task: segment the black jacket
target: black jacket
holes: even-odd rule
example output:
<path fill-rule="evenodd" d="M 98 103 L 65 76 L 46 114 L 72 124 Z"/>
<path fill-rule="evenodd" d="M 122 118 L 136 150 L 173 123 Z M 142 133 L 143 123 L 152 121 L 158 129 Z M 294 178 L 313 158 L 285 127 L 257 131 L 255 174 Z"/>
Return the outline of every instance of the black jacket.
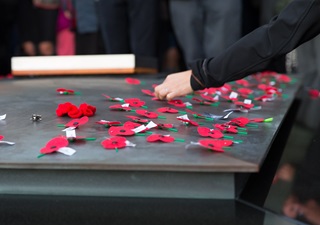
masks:
<path fill-rule="evenodd" d="M 242 38 L 217 57 L 194 61 L 190 66 L 195 77 L 199 78 L 199 82 L 194 77 L 191 77 L 191 85 L 193 90 L 199 90 L 204 88 L 198 83 L 202 82 L 205 87 L 218 87 L 227 82 L 240 79 L 253 73 L 265 70 L 276 59 L 286 54 L 305 42 L 317 36 L 320 32 L 320 0 L 293 0 L 278 16 L 273 18 L 270 23 L 260 27 Z"/>

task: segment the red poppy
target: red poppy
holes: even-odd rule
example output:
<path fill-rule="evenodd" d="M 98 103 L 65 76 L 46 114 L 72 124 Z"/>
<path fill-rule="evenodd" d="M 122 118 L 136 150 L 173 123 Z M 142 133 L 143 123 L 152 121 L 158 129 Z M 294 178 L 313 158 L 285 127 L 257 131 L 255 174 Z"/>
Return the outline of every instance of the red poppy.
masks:
<path fill-rule="evenodd" d="M 106 139 L 101 142 L 101 145 L 106 149 L 118 149 L 125 148 L 127 146 L 126 143 L 126 138 L 122 137 L 112 137 L 107 139 Z"/>
<path fill-rule="evenodd" d="M 253 100 L 265 102 L 268 101 L 273 101 L 275 98 L 273 96 L 267 95 L 264 95 L 257 97 Z"/>
<path fill-rule="evenodd" d="M 226 94 L 230 92 L 231 92 L 232 88 L 233 87 L 229 84 L 224 84 L 222 87 L 218 88 L 218 92 L 219 90 L 222 94 Z"/>
<path fill-rule="evenodd" d="M 206 137 L 217 138 L 215 139 L 222 138 L 224 136 L 220 130 L 216 130 L 205 127 L 198 127 L 197 130 L 200 136 Z"/>
<path fill-rule="evenodd" d="M 106 98 L 108 99 L 106 100 L 117 102 L 123 102 L 123 99 L 122 98 L 118 98 L 107 96 L 109 95 L 101 94 Z"/>
<path fill-rule="evenodd" d="M 88 122 L 89 120 L 87 116 L 85 116 L 79 119 L 74 119 L 69 122 L 66 124 L 65 123 L 65 127 L 73 127 L 77 128 L 79 126 L 84 124 Z"/>
<path fill-rule="evenodd" d="M 208 101 L 203 100 L 193 97 L 192 100 L 193 100 L 200 103 L 202 105 L 212 105 L 212 103 Z"/>
<path fill-rule="evenodd" d="M 254 104 L 247 104 L 243 102 L 234 102 L 235 105 L 240 106 L 247 109 L 250 109 L 254 107 Z"/>
<path fill-rule="evenodd" d="M 155 119 L 153 118 L 158 118 L 158 114 L 154 112 L 152 112 L 145 110 L 136 110 L 136 113 L 139 115 L 144 116 L 148 118 Z"/>
<path fill-rule="evenodd" d="M 177 107 L 186 107 L 186 104 L 182 102 L 183 101 L 178 99 L 176 100 L 171 100 L 166 103 L 173 105 Z"/>
<path fill-rule="evenodd" d="M 223 147 L 226 147 L 231 145 L 234 143 L 230 140 L 215 140 L 202 139 L 201 141 L 200 139 L 198 143 L 202 146 L 215 151 L 220 152 L 224 152 Z"/>
<path fill-rule="evenodd" d="M 172 136 L 168 135 L 153 134 L 151 134 L 153 135 L 149 135 L 146 140 L 149 142 L 154 142 L 159 141 L 168 143 L 176 141 L 175 140 Z"/>
<path fill-rule="evenodd" d="M 185 111 L 191 114 L 196 116 L 197 117 L 203 117 L 205 116 L 201 114 L 188 109 L 185 109 Z"/>
<path fill-rule="evenodd" d="M 247 80 L 243 79 L 239 79 L 241 80 L 236 80 L 236 83 L 245 87 L 251 86 L 250 85 L 250 84 Z"/>
<path fill-rule="evenodd" d="M 145 102 L 140 100 L 141 99 L 135 98 L 128 98 L 130 99 L 125 99 L 126 104 L 127 103 L 132 107 L 141 107 L 145 105 Z"/>
<path fill-rule="evenodd" d="M 249 95 L 253 93 L 253 90 L 248 88 L 240 88 L 237 90 L 240 94 L 245 95 Z"/>
<path fill-rule="evenodd" d="M 310 89 L 309 92 L 308 91 L 310 97 L 314 98 L 318 98 L 320 95 L 320 91 L 315 89 Z"/>
<path fill-rule="evenodd" d="M 73 105 L 72 105 L 68 113 L 68 116 L 71 118 L 78 118 L 82 116 L 83 114 L 83 113 L 80 109 L 79 110 L 77 106 Z"/>
<path fill-rule="evenodd" d="M 255 122 L 259 123 L 264 122 L 265 119 L 263 118 L 254 118 L 249 120 L 251 121 L 249 122 Z"/>
<path fill-rule="evenodd" d="M 132 109 L 130 107 L 119 104 L 115 104 L 117 105 L 113 105 L 109 106 L 109 109 L 113 110 L 124 111 L 132 111 Z"/>
<path fill-rule="evenodd" d="M 291 82 L 291 78 L 287 75 L 283 74 L 280 74 L 276 75 L 276 78 L 278 82 L 283 83 L 290 83 Z"/>
<path fill-rule="evenodd" d="M 70 89 L 61 88 L 57 88 L 56 91 L 57 92 L 62 95 L 66 95 L 71 94 L 71 95 L 75 93 L 75 91 Z"/>
<path fill-rule="evenodd" d="M 136 123 L 131 121 L 128 121 L 124 123 L 123 126 L 130 129 L 134 129 L 142 125 L 140 123 Z"/>
<path fill-rule="evenodd" d="M 57 109 L 56 110 L 56 115 L 60 117 L 68 114 L 68 113 L 73 107 L 77 107 L 75 106 L 71 103 L 69 102 L 64 102 L 66 103 L 59 104 Z"/>
<path fill-rule="evenodd" d="M 148 123 L 149 121 L 150 120 L 140 118 L 136 116 L 125 116 L 131 119 L 135 122 L 142 123 Z"/>
<path fill-rule="evenodd" d="M 208 101 L 212 102 L 216 102 L 220 100 L 219 99 L 218 97 L 213 97 L 208 95 L 202 94 L 201 93 L 201 97 Z"/>
<path fill-rule="evenodd" d="M 157 128 L 160 129 L 169 129 L 173 128 L 173 124 L 163 124 L 159 123 L 158 125 L 157 123 Z"/>
<path fill-rule="evenodd" d="M 81 105 L 80 103 L 79 110 L 81 110 L 83 115 L 86 116 L 90 117 L 94 115 L 96 111 L 96 107 L 88 104 L 86 103 L 82 103 Z"/>
<path fill-rule="evenodd" d="M 237 127 L 232 125 L 226 124 L 215 124 L 214 127 L 222 131 L 223 132 L 225 132 L 237 134 L 238 132 Z"/>
<path fill-rule="evenodd" d="M 96 122 L 96 123 L 103 125 L 107 127 L 114 126 L 121 124 L 121 122 L 119 121 L 109 121 L 101 120 Z"/>
<path fill-rule="evenodd" d="M 235 118 L 230 121 L 229 124 L 241 127 L 245 127 L 249 122 L 249 119 L 245 117 L 237 117 L 239 118 Z"/>
<path fill-rule="evenodd" d="M 200 125 L 196 122 L 189 119 L 186 119 L 177 117 L 177 119 L 187 124 L 188 126 L 189 124 L 194 126 L 198 126 Z"/>
<path fill-rule="evenodd" d="M 129 78 L 125 78 L 126 83 L 127 83 L 131 85 L 139 85 L 141 83 L 140 80 L 133 78 L 127 77 Z"/>
<path fill-rule="evenodd" d="M 141 89 L 142 92 L 147 95 L 154 97 L 155 95 L 153 91 L 145 89 Z"/>
<path fill-rule="evenodd" d="M 178 110 L 168 107 L 161 107 L 163 108 L 158 108 L 157 111 L 163 113 L 171 113 L 175 114 L 179 112 Z"/>
<path fill-rule="evenodd" d="M 45 154 L 51 153 L 59 150 L 60 148 L 68 146 L 69 142 L 68 141 L 65 137 L 56 137 L 47 142 L 47 143 L 40 151 L 40 153 Z"/>
<path fill-rule="evenodd" d="M 109 135 L 114 136 L 131 136 L 135 134 L 135 132 L 131 129 L 123 126 L 119 127 L 121 126 L 114 126 L 110 127 L 108 131 Z"/>
<path fill-rule="evenodd" d="M 0 139 L 1 141 L 4 137 L 5 136 L 0 135 Z"/>

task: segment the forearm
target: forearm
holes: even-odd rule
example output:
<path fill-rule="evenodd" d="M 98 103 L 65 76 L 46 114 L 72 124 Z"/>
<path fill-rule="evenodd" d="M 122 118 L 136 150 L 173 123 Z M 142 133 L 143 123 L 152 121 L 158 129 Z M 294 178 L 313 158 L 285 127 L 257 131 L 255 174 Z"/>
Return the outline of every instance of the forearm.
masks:
<path fill-rule="evenodd" d="M 205 87 L 218 87 L 227 82 L 239 79 L 256 72 L 261 71 L 266 69 L 270 63 L 279 57 L 286 54 L 303 43 L 311 39 L 320 33 L 320 0 L 294 0 L 276 17 L 268 24 L 257 29 L 242 38 L 224 52 L 216 57 L 193 62 L 190 66 L 195 77 L 198 78 L 198 81 L 191 77 L 192 90 L 198 90 L 204 88 L 199 84 L 199 80 Z"/>

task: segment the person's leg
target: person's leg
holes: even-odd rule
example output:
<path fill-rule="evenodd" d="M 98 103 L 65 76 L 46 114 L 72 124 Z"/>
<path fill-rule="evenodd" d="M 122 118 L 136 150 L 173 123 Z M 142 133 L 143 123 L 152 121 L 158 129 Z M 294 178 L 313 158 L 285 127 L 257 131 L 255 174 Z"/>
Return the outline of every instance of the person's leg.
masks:
<path fill-rule="evenodd" d="M 204 42 L 205 57 L 213 57 L 225 50 L 228 47 L 239 39 L 241 35 L 241 1 L 227 0 L 220 1 L 204 0 L 202 6 L 205 12 L 204 27 Z"/>
<path fill-rule="evenodd" d="M 99 21 L 104 43 L 107 54 L 121 54 L 130 53 L 131 51 L 129 43 L 129 38 L 128 31 L 129 27 L 128 24 L 127 5 L 126 1 L 122 0 L 99 0 L 96 5 L 97 9 L 97 13 Z"/>
<path fill-rule="evenodd" d="M 199 2 L 195 0 L 169 0 L 170 4 L 169 6 L 171 19 L 173 27 L 173 30 L 176 36 L 178 43 L 180 46 L 185 59 L 186 64 L 187 64 L 196 59 L 205 57 L 202 47 L 203 33 L 203 23 L 202 19 L 204 15 L 199 6 Z"/>
<path fill-rule="evenodd" d="M 58 11 L 57 9 L 50 10 L 38 8 L 37 10 L 37 14 L 39 22 L 38 33 L 38 44 L 39 54 L 45 56 L 50 55 L 54 55 L 55 53 L 56 31 L 56 25 L 57 21 Z"/>
<path fill-rule="evenodd" d="M 159 17 L 159 0 L 147 0 L 149 1 L 141 0 L 128 0 L 128 11 L 130 31 L 130 40 L 132 52 L 137 55 L 144 56 L 157 57 L 158 49 L 158 39 Z"/>

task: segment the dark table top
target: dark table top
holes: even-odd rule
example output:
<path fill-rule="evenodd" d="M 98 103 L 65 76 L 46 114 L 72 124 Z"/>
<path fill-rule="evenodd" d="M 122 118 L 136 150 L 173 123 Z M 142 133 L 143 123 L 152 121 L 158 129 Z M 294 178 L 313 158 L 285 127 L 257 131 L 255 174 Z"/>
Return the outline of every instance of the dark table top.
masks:
<path fill-rule="evenodd" d="M 147 89 L 152 90 L 152 84 L 160 84 L 164 77 L 152 75 L 135 76 L 143 82 L 139 85 L 130 85 L 125 82 L 125 76 L 89 77 L 55 77 L 5 80 L 0 81 L 0 115 L 7 114 L 7 118 L 0 122 L 0 135 L 5 136 L 5 140 L 16 142 L 13 146 L 0 145 L 0 168 L 51 169 L 77 169 L 157 171 L 183 171 L 206 172 L 257 172 L 265 157 L 299 87 L 298 83 L 288 85 L 283 91 L 288 97 L 284 98 L 279 98 L 271 102 L 257 102 L 263 109 L 246 113 L 233 113 L 230 118 L 244 116 L 250 118 L 268 118 L 273 117 L 273 122 L 260 124 L 255 128 L 248 128 L 248 135 L 233 135 L 235 140 L 243 140 L 241 144 L 236 144 L 223 153 L 212 152 L 200 146 L 187 146 L 191 142 L 197 142 L 201 137 L 197 134 L 196 127 L 184 125 L 176 119 L 177 114 L 160 114 L 167 119 L 153 119 L 157 123 L 173 123 L 179 132 L 171 132 L 154 130 L 153 133 L 169 134 L 177 138 L 185 139 L 185 143 L 150 143 L 146 141 L 146 137 L 140 136 L 127 137 L 137 147 L 129 147 L 116 151 L 108 151 L 102 148 L 100 142 L 109 136 L 107 128 L 95 123 L 99 120 L 118 120 L 122 122 L 129 120 L 125 115 L 137 115 L 133 112 L 110 111 L 108 107 L 118 102 L 109 102 L 102 95 L 103 93 L 113 97 L 128 98 L 136 97 L 145 101 L 149 111 L 155 111 L 160 107 L 170 106 L 164 101 L 151 101 L 151 97 L 142 93 L 140 89 Z M 56 136 L 65 134 L 57 124 L 64 124 L 72 119 L 67 117 L 57 117 L 55 111 L 58 105 L 65 102 L 70 102 L 78 106 L 84 102 L 97 107 L 97 113 L 90 118 L 88 123 L 77 129 L 77 135 L 83 135 L 89 137 L 97 137 L 96 141 L 87 142 L 83 144 L 71 144 L 70 146 L 77 150 L 76 154 L 70 157 L 62 154 L 51 154 L 37 159 L 40 150 L 50 139 Z M 224 109 L 235 107 L 232 103 L 222 102 L 218 107 L 201 105 L 186 98 L 180 98 L 184 101 L 193 102 L 193 111 L 200 113 L 207 112 L 222 115 Z M 55 89 L 60 87 L 71 89 L 81 93 L 81 95 L 58 95 Z M 212 128 L 212 123 L 222 123 L 226 121 L 210 121 L 194 118 L 188 113 L 189 118 Z M 34 122 L 30 120 L 32 114 L 38 114 L 42 115 L 42 121 Z M 183 111 L 183 108 L 172 107 Z"/>

